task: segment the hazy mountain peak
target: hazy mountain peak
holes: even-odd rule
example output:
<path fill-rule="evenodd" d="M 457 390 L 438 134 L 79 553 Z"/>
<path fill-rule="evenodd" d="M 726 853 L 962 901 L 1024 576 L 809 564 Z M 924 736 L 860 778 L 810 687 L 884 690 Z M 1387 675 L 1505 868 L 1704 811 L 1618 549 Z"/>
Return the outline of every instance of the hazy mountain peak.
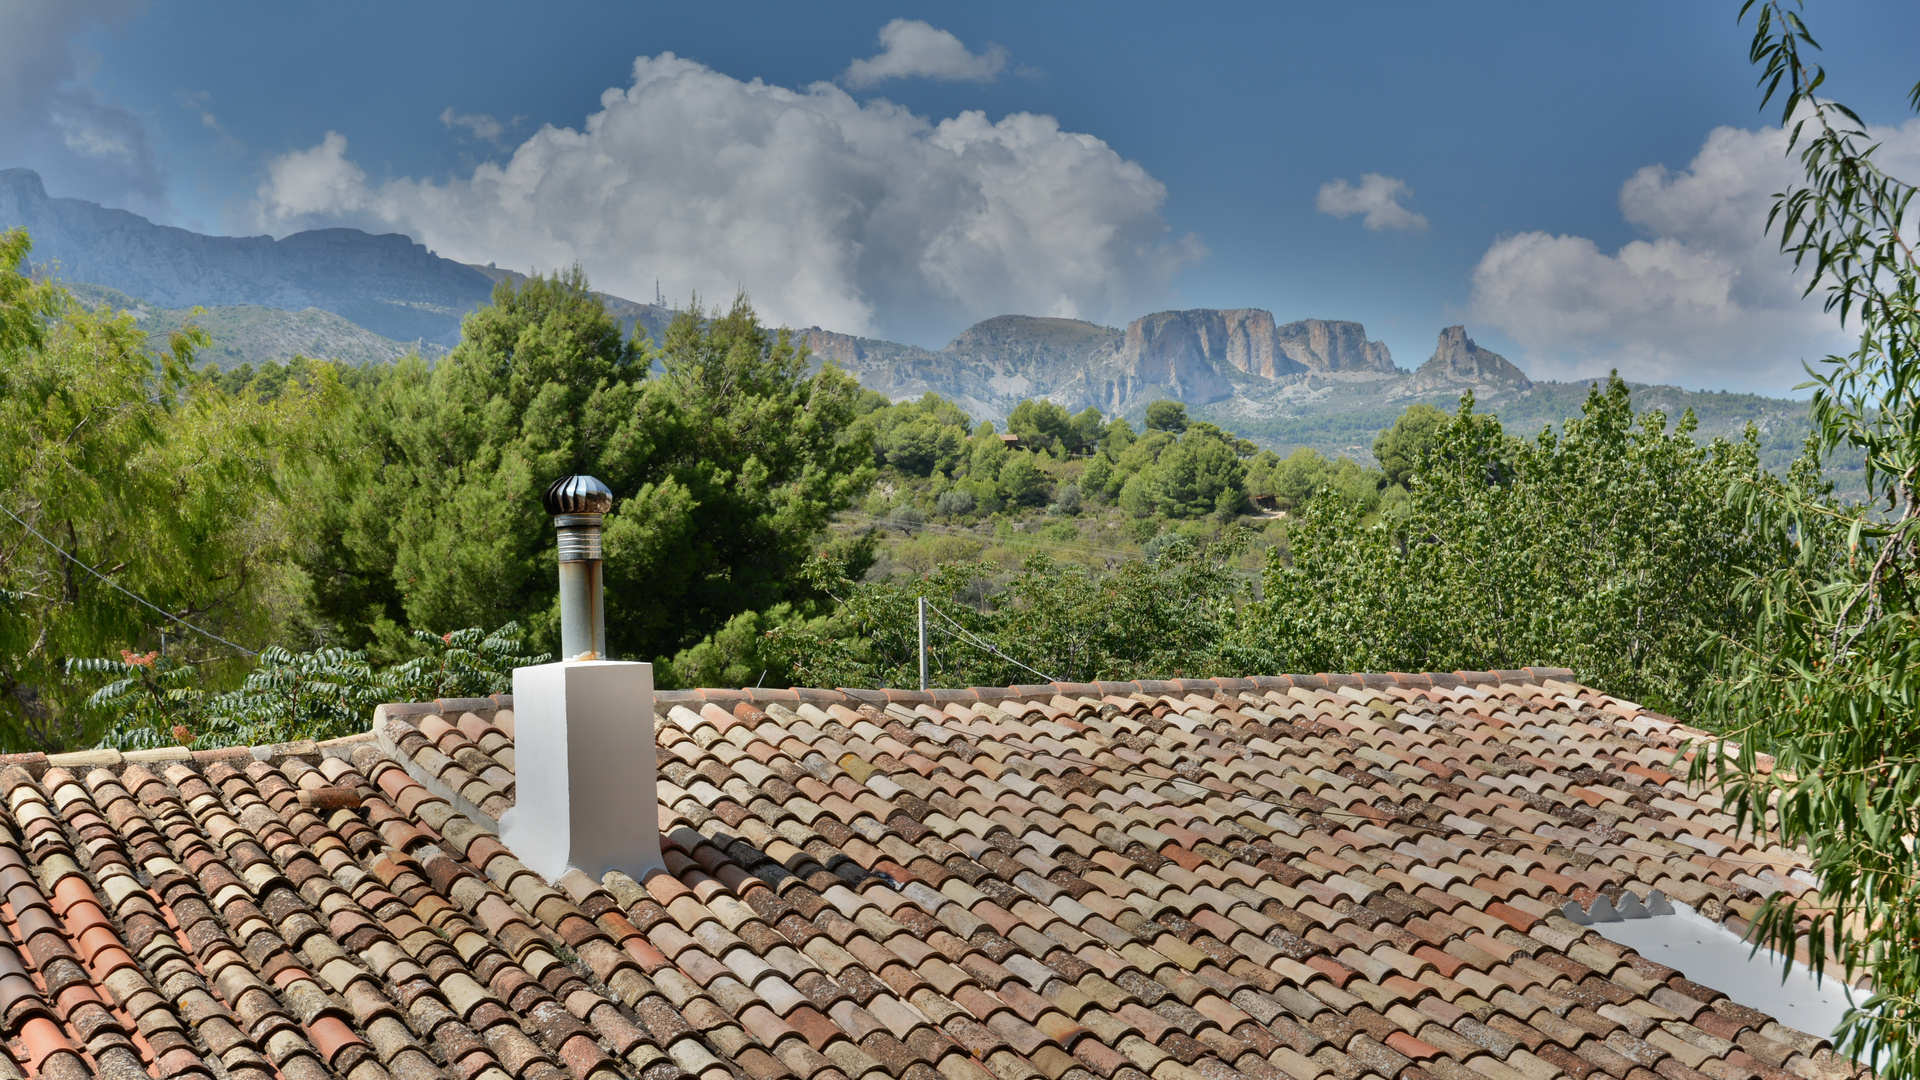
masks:
<path fill-rule="evenodd" d="M 49 197 L 39 176 L 29 169 L 0 170 L 0 228 L 27 227 L 33 239 L 32 262 L 66 280 L 101 285 L 164 307 L 256 305 L 296 312 L 311 307 L 337 314 L 390 339 L 430 341 L 448 347 L 458 342 L 460 317 L 488 300 L 492 281 L 472 268 L 437 256 L 402 234 L 370 234 L 357 229 L 331 228 L 292 234 L 286 238 L 209 236 L 155 223 L 138 215 L 78 199 Z"/>

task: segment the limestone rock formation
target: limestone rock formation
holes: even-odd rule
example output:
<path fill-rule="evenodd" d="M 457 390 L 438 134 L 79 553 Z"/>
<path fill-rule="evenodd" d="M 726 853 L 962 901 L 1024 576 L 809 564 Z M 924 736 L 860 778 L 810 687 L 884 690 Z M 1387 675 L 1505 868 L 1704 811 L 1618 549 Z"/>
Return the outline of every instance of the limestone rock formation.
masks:
<path fill-rule="evenodd" d="M 864 385 L 900 401 L 932 391 L 948 397 L 974 418 L 1001 421 L 1022 398 L 1045 396 L 1077 410 L 1095 402 L 1094 373 L 1106 371 L 1117 353 L 1122 331 L 1079 320 L 1008 315 L 988 319 L 965 330 L 940 351 L 809 327 L 796 336 L 820 360 L 830 360 L 857 376 Z"/>
<path fill-rule="evenodd" d="M 1109 413 L 1125 413 L 1161 397 L 1201 406 L 1250 394 L 1260 396 L 1317 374 L 1374 381 L 1404 379 L 1383 342 L 1368 341 L 1361 323 L 1310 319 L 1277 326 L 1271 313 L 1260 309 L 1196 309 L 1159 312 L 1133 320 L 1123 331 L 1078 320 L 1007 315 L 985 320 L 961 333 L 943 349 L 935 350 L 809 328 L 800 338 L 820 360 L 830 359 L 857 375 L 864 384 L 898 400 L 934 391 L 950 398 L 975 417 L 1000 421 L 1022 398 L 1044 396 L 1076 411 L 1093 405 Z"/>
<path fill-rule="evenodd" d="M 1271 316 L 1264 312 L 1198 310 L 1156 313 L 1130 322 L 1115 358 L 1100 406 L 1114 412 L 1141 397 L 1170 397 L 1193 404 L 1204 404 L 1231 396 L 1234 388 L 1221 369 L 1229 365 L 1244 371 L 1250 366 L 1273 365 Z M 1264 327 L 1259 320 L 1255 316 L 1265 316 Z"/>
<path fill-rule="evenodd" d="M 1462 390 L 1472 388 L 1479 394 L 1525 391 L 1532 387 L 1532 382 L 1523 371 L 1498 354 L 1480 347 L 1466 335 L 1464 326 L 1457 325 L 1442 329 L 1434 355 L 1416 371 L 1402 396 L 1414 396 Z"/>
<path fill-rule="evenodd" d="M 1358 322 L 1308 319 L 1281 326 L 1276 333 L 1280 350 L 1304 369 L 1321 372 L 1342 371 L 1364 371 L 1390 375 L 1400 374 L 1385 343 L 1367 340 L 1364 326 Z"/>

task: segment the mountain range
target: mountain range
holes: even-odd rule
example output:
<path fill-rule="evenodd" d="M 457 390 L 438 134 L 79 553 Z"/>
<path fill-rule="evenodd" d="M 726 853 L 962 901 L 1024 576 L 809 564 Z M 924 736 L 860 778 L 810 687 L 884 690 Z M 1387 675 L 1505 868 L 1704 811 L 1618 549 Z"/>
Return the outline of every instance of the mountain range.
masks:
<path fill-rule="evenodd" d="M 1120 329 L 1064 318 L 1003 315 L 975 324 L 939 350 L 809 327 L 797 333 L 818 358 L 835 360 L 868 387 L 899 401 L 931 391 L 951 399 L 974 418 L 1000 422 L 1021 399 L 1046 396 L 1076 412 L 1087 407 L 1137 418 L 1156 398 L 1180 399 L 1197 416 L 1279 449 L 1301 445 L 1367 458 L 1374 434 L 1414 401 L 1453 406 L 1466 391 L 1500 412 L 1510 430 L 1533 430 L 1577 412 L 1588 383 L 1537 383 L 1511 362 L 1473 342 L 1462 325 L 1441 329 L 1433 356 L 1409 372 L 1356 321 L 1306 319 L 1282 324 L 1259 309 L 1195 309 L 1147 314 Z M 391 360 L 415 350 L 432 359 L 458 343 L 462 316 L 487 302 L 496 282 L 524 280 L 516 271 L 449 260 L 404 236 L 333 227 L 275 238 L 208 236 L 79 199 L 51 197 L 30 169 L 0 169 L 0 229 L 26 227 L 33 239 L 32 270 L 67 282 L 84 301 L 131 311 L 157 334 L 193 318 L 213 339 L 206 357 L 225 367 L 307 355 L 364 363 Z M 1771 460 L 1789 457 L 1807 428 L 1802 402 L 1647 386 L 1636 391 L 1640 405 L 1697 411 L 1702 436 L 1733 435 L 1749 420 L 1761 426 Z M 601 294 L 611 314 L 629 329 L 659 337 L 674 313 L 667 307 Z"/>
<path fill-rule="evenodd" d="M 1471 341 L 1459 325 L 1442 332 L 1434 355 L 1413 373 L 1396 366 L 1385 343 L 1369 340 L 1358 322 L 1311 319 L 1278 325 L 1270 312 L 1256 309 L 1198 309 L 1154 313 L 1134 320 L 1123 330 L 1070 319 L 1007 315 L 977 323 L 939 351 L 809 328 L 800 335 L 811 350 L 856 374 L 864 384 L 899 400 L 932 391 L 950 398 L 975 417 L 999 420 L 1025 397 L 1045 396 L 1075 411 L 1091 406 L 1111 414 L 1139 413 L 1149 401 L 1167 397 L 1229 413 L 1260 414 L 1310 400 L 1332 386 L 1364 387 L 1368 396 L 1387 402 L 1472 391 L 1484 398 L 1502 398 L 1531 389 L 1532 381 L 1516 366 Z"/>

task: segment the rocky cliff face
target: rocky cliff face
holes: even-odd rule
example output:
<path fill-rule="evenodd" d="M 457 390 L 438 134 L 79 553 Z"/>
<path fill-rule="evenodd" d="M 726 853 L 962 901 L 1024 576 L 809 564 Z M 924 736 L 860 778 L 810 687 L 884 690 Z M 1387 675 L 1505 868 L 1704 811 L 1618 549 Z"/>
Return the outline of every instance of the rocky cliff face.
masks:
<path fill-rule="evenodd" d="M 1168 371 L 1183 370 L 1183 364 L 1203 362 L 1217 371 L 1229 367 L 1246 374 L 1271 379 L 1308 372 L 1369 371 L 1392 375 L 1400 373 L 1383 342 L 1367 342 L 1363 325 L 1347 321 L 1303 320 L 1278 327 L 1271 313 L 1260 309 L 1199 309 L 1156 313 L 1129 324 L 1123 348 L 1123 361 L 1136 367 Z"/>
<path fill-rule="evenodd" d="M 1364 381 L 1405 377 L 1382 342 L 1369 342 L 1360 323 L 1312 319 L 1277 326 L 1271 312 L 1255 309 L 1198 309 L 1155 313 L 1132 321 L 1124 331 L 1076 320 L 1002 315 L 971 327 L 939 351 L 810 328 L 801 335 L 816 357 L 832 360 L 857 375 L 865 385 L 899 400 L 934 391 L 950 398 L 975 417 L 1000 421 L 1022 398 L 1045 396 L 1075 411 L 1094 405 L 1108 413 L 1126 413 L 1162 397 L 1202 406 L 1249 395 L 1260 397 L 1317 374 Z"/>
<path fill-rule="evenodd" d="M 1106 362 L 1112 373 L 1104 380 L 1102 408 L 1116 412 L 1143 395 L 1171 397 L 1194 404 L 1210 403 L 1231 396 L 1234 387 L 1221 369 L 1229 365 L 1246 371 L 1247 365 L 1272 364 L 1271 334 L 1249 334 L 1249 323 L 1257 332 L 1260 323 L 1241 311 L 1186 311 L 1158 313 L 1134 320 L 1127 328 L 1117 353 Z M 1271 330 L 1271 316 L 1267 316 L 1266 327 Z"/>
<path fill-rule="evenodd" d="M 1281 351 L 1305 370 L 1324 372 L 1340 371 L 1371 372 L 1387 375 L 1401 374 L 1401 370 L 1394 363 L 1386 344 L 1367 340 L 1364 327 L 1358 322 L 1311 319 L 1293 322 L 1275 331 Z"/>
<path fill-rule="evenodd" d="M 949 398 L 976 419 L 1001 421 L 1016 403 L 1028 397 L 1046 396 L 1077 410 L 1095 402 L 1090 375 L 1106 369 L 1123 335 L 1117 330 L 1078 320 L 1010 315 L 992 318 L 969 328 L 940 350 L 842 334 L 815 327 L 800 332 L 799 337 L 820 360 L 829 359 L 859 377 L 863 385 L 901 401 L 931 391 Z"/>
<path fill-rule="evenodd" d="M 475 269 L 435 255 L 401 234 L 375 235 L 346 228 L 298 233 L 277 241 L 270 237 L 215 237 L 155 224 L 135 214 L 76 199 L 49 197 L 38 175 L 27 169 L 0 170 L 0 228 L 26 226 L 33 238 L 32 262 L 64 279 L 102 285 L 171 309 L 202 305 L 258 305 L 292 311 L 311 307 L 335 313 L 385 337 L 402 341 L 423 340 L 449 346 L 458 342 L 460 316 L 487 301 L 492 283 Z"/>
<path fill-rule="evenodd" d="M 1406 396 L 1451 392 L 1472 388 L 1480 395 L 1525 391 L 1532 387 L 1532 382 L 1523 371 L 1498 354 L 1481 348 L 1466 335 L 1464 325 L 1442 329 L 1434 355 L 1416 371 L 1405 391 Z"/>
<path fill-rule="evenodd" d="M 1171 397 L 1197 406 L 1270 390 L 1319 372 L 1385 376 L 1400 375 L 1384 343 L 1367 341 L 1360 323 L 1308 320 L 1277 326 L 1270 312 L 1256 309 L 1198 309 L 1155 313 L 1131 322 L 1112 354 L 1092 357 L 1086 385 L 1087 402 L 1110 412 L 1125 412 L 1156 398 Z"/>

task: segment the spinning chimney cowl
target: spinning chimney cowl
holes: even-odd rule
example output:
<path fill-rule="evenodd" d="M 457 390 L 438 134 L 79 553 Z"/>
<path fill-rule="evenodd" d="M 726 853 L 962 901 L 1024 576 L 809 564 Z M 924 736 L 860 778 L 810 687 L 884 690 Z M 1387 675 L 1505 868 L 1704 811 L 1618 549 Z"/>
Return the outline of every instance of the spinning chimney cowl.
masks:
<path fill-rule="evenodd" d="M 612 509 L 613 495 L 609 488 L 595 477 L 584 475 L 572 475 L 555 480 L 547 489 L 543 497 L 543 503 L 549 514 L 556 516 L 566 515 L 603 514 Z"/>
<path fill-rule="evenodd" d="M 612 508 L 613 496 L 605 484 L 590 475 L 571 475 L 555 481 L 545 492 L 542 505 L 555 517 L 561 611 L 561 660 L 607 659 L 603 610 L 602 539 L 602 516 Z"/>

